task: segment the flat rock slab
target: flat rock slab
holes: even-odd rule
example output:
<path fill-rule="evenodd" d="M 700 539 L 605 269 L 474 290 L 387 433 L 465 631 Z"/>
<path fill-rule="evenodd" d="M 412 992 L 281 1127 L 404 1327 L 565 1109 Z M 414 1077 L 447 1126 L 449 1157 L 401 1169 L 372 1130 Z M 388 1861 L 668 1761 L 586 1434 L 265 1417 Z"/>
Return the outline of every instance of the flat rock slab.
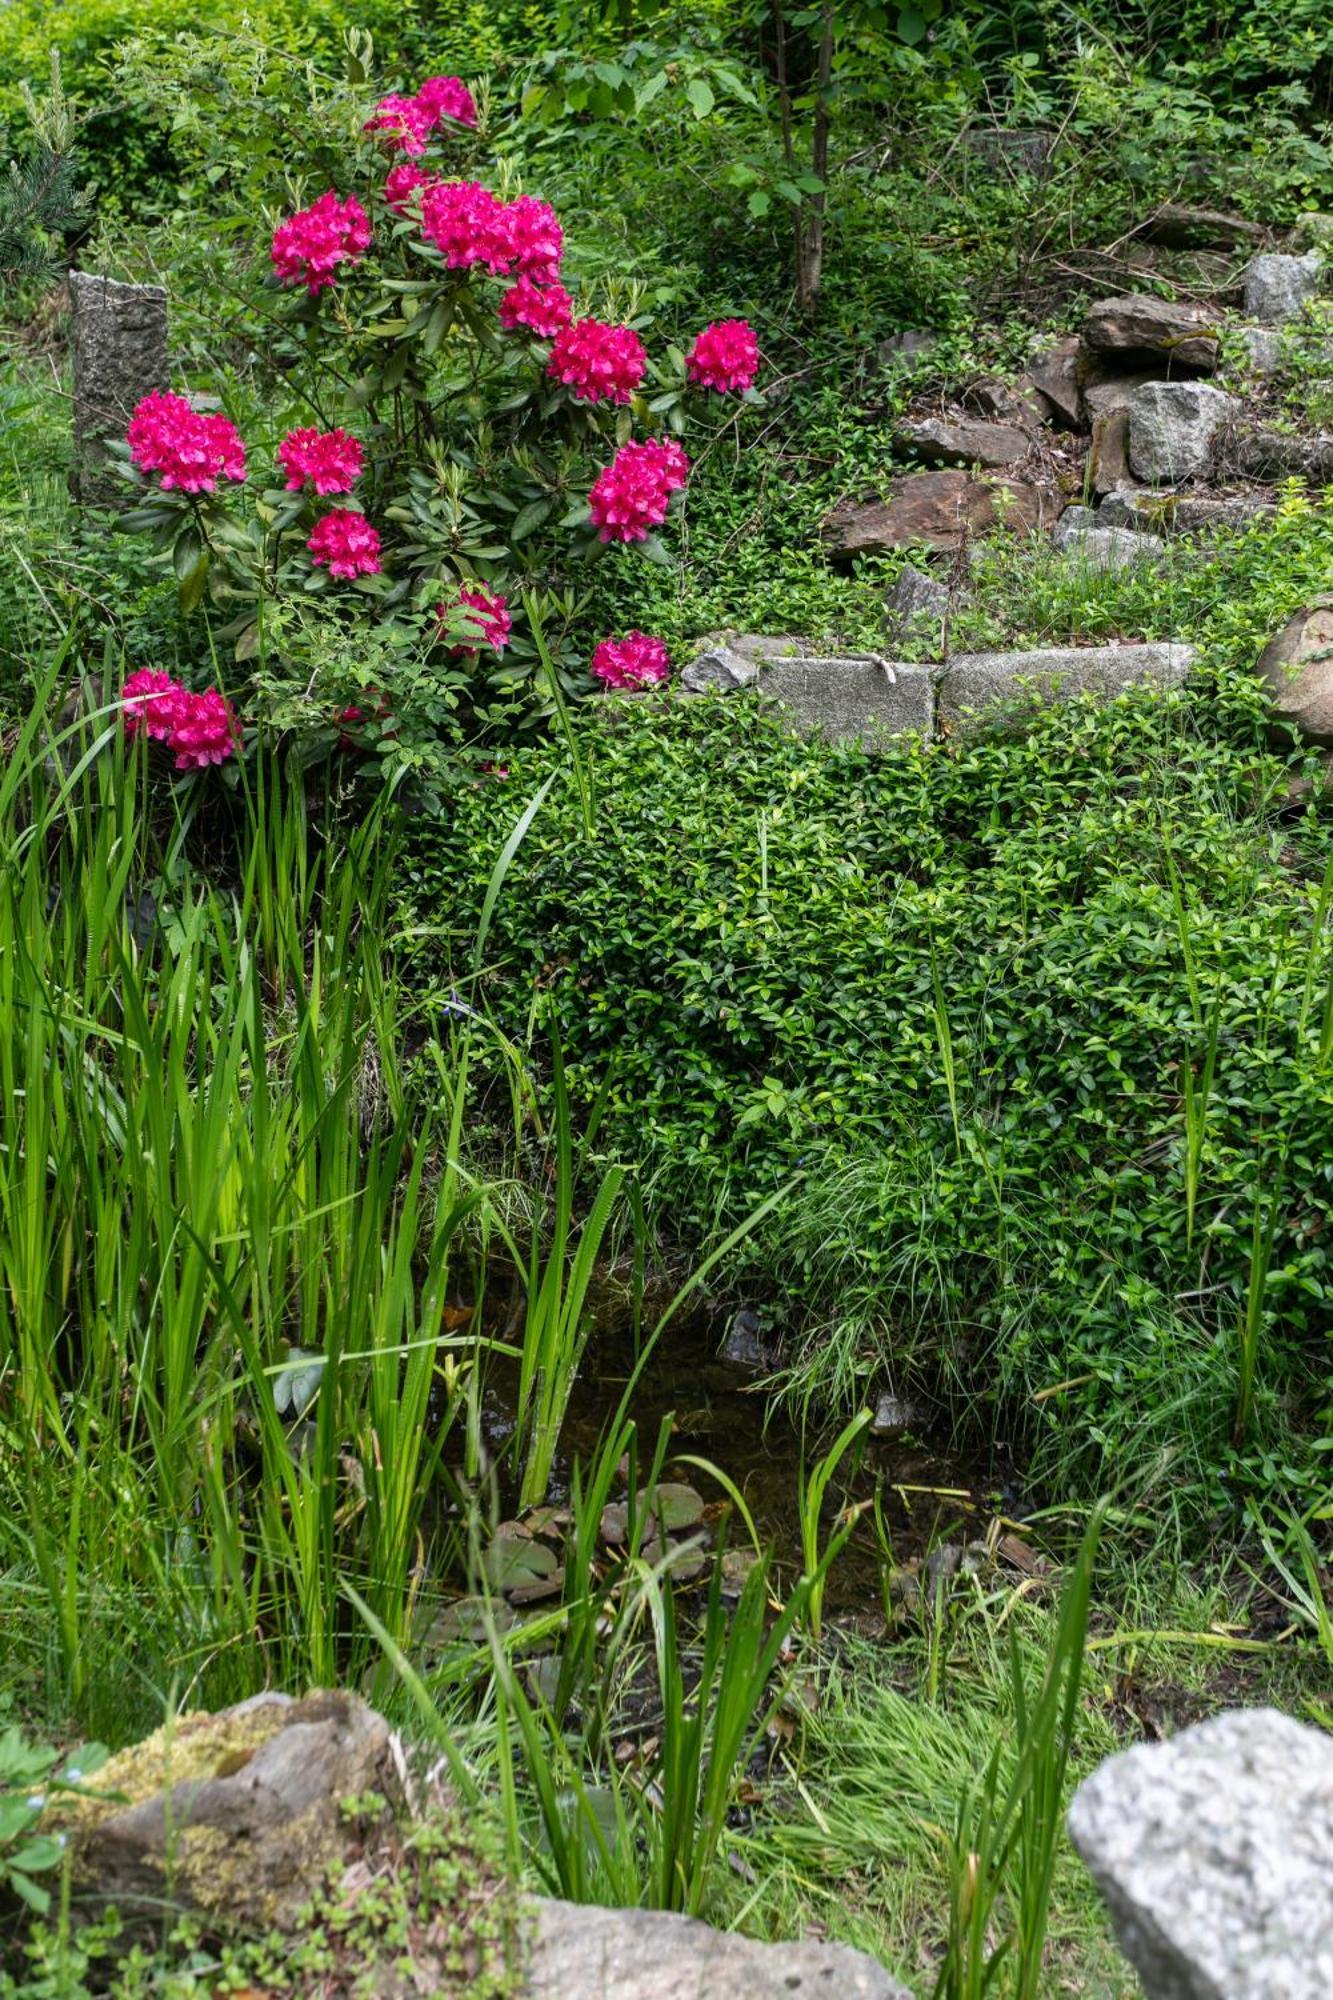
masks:
<path fill-rule="evenodd" d="M 789 710 L 795 729 L 834 741 L 863 740 L 868 743 L 908 733 L 931 735 L 934 718 L 933 672 L 926 666 L 887 662 L 875 656 L 829 657 L 805 654 L 756 660 L 720 646 L 698 656 L 681 673 L 681 687 L 687 694 L 728 693 L 753 684 Z"/>
<path fill-rule="evenodd" d="M 1110 1759 L 1079 1787 L 1068 1814 L 1069 1832 L 1106 1899 L 1120 1945 L 1137 1969 L 1149 2000 L 1326 2000 L 1333 1991 L 1333 1738 L 1267 1709 L 1226 1713 L 1185 1731 L 1166 1744 L 1139 1746 Z"/>
<path fill-rule="evenodd" d="M 1215 531 L 1238 531 L 1274 512 L 1277 504 L 1270 495 L 1212 495 L 1187 492 L 1177 493 L 1123 486 L 1108 493 L 1095 515 L 1099 525 L 1149 531 L 1155 535 L 1195 535 Z"/>
<path fill-rule="evenodd" d="M 1054 648 L 959 655 L 949 662 L 938 678 L 937 697 L 939 717 L 955 727 L 995 706 L 1014 702 L 1071 700 L 1086 694 L 1109 700 L 1138 684 L 1151 683 L 1168 689 L 1184 682 L 1196 654 L 1192 646 L 1170 642 L 1088 648 Z"/>
<path fill-rule="evenodd" d="M 1217 367 L 1219 349 L 1214 316 L 1204 308 L 1185 302 L 1171 302 L 1149 295 L 1129 295 L 1102 300 L 1090 307 L 1083 324 L 1083 340 L 1094 352 L 1129 356 L 1162 355 L 1184 370 L 1210 372 Z"/>
<path fill-rule="evenodd" d="M 529 2000 L 911 2000 L 911 1995 L 869 1957 L 844 1947 L 823 1942 L 766 1944 L 716 1930 L 688 1917 L 635 1909 L 617 1910 L 538 1900 L 530 1906 L 533 1914 L 526 1992 Z"/>
<path fill-rule="evenodd" d="M 1013 466 L 1025 458 L 1031 449 L 1031 438 L 1021 430 L 1002 424 L 964 417 L 907 419 L 894 431 L 894 444 L 911 451 L 928 464 L 964 467 L 974 465 L 995 469 Z"/>
<path fill-rule="evenodd" d="M 891 480 L 884 499 L 841 506 L 828 515 L 821 532 L 829 555 L 835 559 L 918 546 L 949 551 L 1000 526 L 1015 534 L 1033 533 L 1057 519 L 1064 503 L 1055 491 L 1017 478 L 977 477 L 958 469 L 910 474 Z"/>

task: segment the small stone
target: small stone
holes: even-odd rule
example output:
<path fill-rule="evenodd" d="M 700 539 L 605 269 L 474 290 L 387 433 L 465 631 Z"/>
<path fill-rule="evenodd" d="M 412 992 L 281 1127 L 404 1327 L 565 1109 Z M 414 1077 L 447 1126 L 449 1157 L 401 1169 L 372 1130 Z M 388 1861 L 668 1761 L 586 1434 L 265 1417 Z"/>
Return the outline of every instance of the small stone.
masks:
<path fill-rule="evenodd" d="M 742 1307 L 732 1314 L 728 1322 L 720 1351 L 720 1358 L 732 1366 L 767 1370 L 773 1363 L 773 1348 L 764 1336 L 761 1315 L 752 1308 Z"/>
<path fill-rule="evenodd" d="M 1194 382 L 1147 383 L 1136 392 L 1130 410 L 1129 437 L 1129 462 L 1135 478 L 1150 483 L 1170 483 L 1207 474 L 1212 469 L 1218 435 L 1241 413 L 1240 400 L 1210 386 Z"/>
<path fill-rule="evenodd" d="M 1150 382 L 1166 379 L 1166 367 L 1159 363 L 1156 367 L 1111 373 L 1103 373 L 1092 368 L 1085 369 L 1083 384 L 1084 405 L 1090 421 L 1128 409 L 1138 388 Z M 1089 357 L 1093 362 L 1100 362 L 1101 357 Z"/>
<path fill-rule="evenodd" d="M 758 664 L 726 646 L 721 646 L 702 653 L 686 665 L 681 674 L 681 688 L 690 695 L 709 692 L 731 692 L 755 682 L 759 671 Z"/>
<path fill-rule="evenodd" d="M 967 393 L 966 399 L 987 417 L 1027 429 L 1044 421 L 1047 414 L 1035 390 L 1029 386 L 1009 384 L 999 378 L 985 378 L 974 385 Z"/>
<path fill-rule="evenodd" d="M 919 545 L 934 549 L 954 551 L 965 542 L 1002 525 L 1009 533 L 1032 533 L 1056 519 L 1064 504 L 1053 488 L 1014 478 L 976 476 L 957 469 L 905 474 L 889 481 L 886 497 L 875 501 L 850 503 L 835 509 L 826 519 L 821 533 L 833 560 Z"/>
<path fill-rule="evenodd" d="M 1306 304 L 1319 291 L 1322 260 L 1317 249 L 1300 256 L 1277 253 L 1263 254 L 1253 259 L 1247 269 L 1245 279 L 1245 312 L 1249 318 L 1269 324 L 1278 324 L 1298 316 Z"/>
<path fill-rule="evenodd" d="M 871 1435 L 878 1438 L 897 1438 L 920 1425 L 922 1412 L 912 1401 L 885 1391 L 878 1397 L 871 1424 Z"/>
<path fill-rule="evenodd" d="M 1195 648 L 1175 641 L 1086 648 L 1072 647 L 955 655 L 940 676 L 937 694 L 940 718 L 956 729 L 992 707 L 1020 701 L 1043 702 L 1071 700 L 1085 694 L 1111 700 L 1133 685 L 1148 682 L 1167 689 L 1181 685 L 1195 658 Z"/>
<path fill-rule="evenodd" d="M 1161 1744 L 1137 1746 L 1105 1761 L 1077 1790 L 1067 1816 L 1070 1835 L 1106 1899 L 1119 1944 L 1138 1972 L 1149 2000 L 1326 2000 L 1333 1987 L 1333 1739 L 1271 1710 L 1254 1709 L 1218 1715 Z"/>
<path fill-rule="evenodd" d="M 946 614 L 950 601 L 950 591 L 945 583 L 908 564 L 902 569 L 886 601 L 886 610 L 901 628 L 917 621 L 939 620 Z"/>
<path fill-rule="evenodd" d="M 1323 434 L 1304 436 L 1261 427 L 1242 431 L 1227 441 L 1222 456 L 1224 470 L 1238 478 L 1273 481 L 1297 478 L 1321 486 L 1333 481 L 1333 436 Z"/>
<path fill-rule="evenodd" d="M 1239 336 L 1246 348 L 1250 372 L 1262 377 L 1268 377 L 1280 372 L 1284 364 L 1283 339 L 1280 330 L 1273 326 L 1246 326 L 1238 329 Z"/>
<path fill-rule="evenodd" d="M 1218 348 L 1214 317 L 1204 309 L 1186 302 L 1171 302 L 1147 295 L 1131 295 L 1101 300 L 1090 308 L 1084 320 L 1083 337 L 1088 347 L 1100 353 L 1165 355 L 1180 369 L 1209 372 L 1217 366 Z"/>
<path fill-rule="evenodd" d="M 1293 727 L 1302 739 L 1320 745 L 1333 745 L 1333 603 L 1319 603 L 1297 612 L 1272 639 L 1258 660 L 1256 671 L 1270 691 L 1273 732 L 1279 741 L 1289 741 Z"/>
<path fill-rule="evenodd" d="M 895 444 L 914 453 L 927 463 L 960 466 L 978 465 L 989 468 L 1006 468 L 1028 456 L 1032 442 L 1024 432 L 1007 426 L 965 418 L 950 419 L 928 418 L 903 422 L 894 433 Z"/>

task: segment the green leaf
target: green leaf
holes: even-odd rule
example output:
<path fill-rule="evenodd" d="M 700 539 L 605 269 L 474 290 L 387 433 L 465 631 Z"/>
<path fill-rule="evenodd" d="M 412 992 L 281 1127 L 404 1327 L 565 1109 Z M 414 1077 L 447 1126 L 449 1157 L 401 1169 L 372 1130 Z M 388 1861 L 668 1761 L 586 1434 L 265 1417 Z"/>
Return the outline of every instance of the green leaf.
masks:
<path fill-rule="evenodd" d="M 514 521 L 511 530 L 511 539 L 515 544 L 525 539 L 545 523 L 553 509 L 555 503 L 548 495 L 529 502 L 521 508 Z"/>
<path fill-rule="evenodd" d="M 665 70 L 659 70 L 652 75 L 638 92 L 636 100 L 636 110 L 641 111 L 654 101 L 666 87 L 669 80 Z"/>
<path fill-rule="evenodd" d="M 711 86 L 704 78 L 696 77 L 686 86 L 686 96 L 694 112 L 696 120 L 702 120 L 710 114 L 715 104 L 715 97 Z"/>
<path fill-rule="evenodd" d="M 904 8 L 900 11 L 897 24 L 897 34 L 900 40 L 909 46 L 916 46 L 925 38 L 927 23 L 922 13 L 914 6 Z"/>
<path fill-rule="evenodd" d="M 748 196 L 747 209 L 751 216 L 758 218 L 767 214 L 771 207 L 771 197 L 766 191 L 756 190 Z"/>

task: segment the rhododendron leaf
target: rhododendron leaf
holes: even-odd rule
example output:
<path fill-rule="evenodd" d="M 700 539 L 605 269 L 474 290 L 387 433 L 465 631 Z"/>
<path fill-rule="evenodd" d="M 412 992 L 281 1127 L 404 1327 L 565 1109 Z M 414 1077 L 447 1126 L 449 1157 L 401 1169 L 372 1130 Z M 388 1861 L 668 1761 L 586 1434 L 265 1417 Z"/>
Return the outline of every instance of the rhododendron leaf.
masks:
<path fill-rule="evenodd" d="M 642 541 L 634 545 L 639 553 L 652 563 L 664 567 L 670 567 L 672 558 L 659 537 L 650 534 Z"/>
<path fill-rule="evenodd" d="M 245 663 L 257 656 L 259 649 L 261 631 L 259 620 L 250 623 L 240 635 L 235 648 L 235 658 L 238 663 Z"/>
<path fill-rule="evenodd" d="M 544 497 L 529 502 L 519 510 L 511 529 L 511 540 L 518 542 L 525 539 L 543 525 L 551 513 L 554 503 L 549 497 Z"/>

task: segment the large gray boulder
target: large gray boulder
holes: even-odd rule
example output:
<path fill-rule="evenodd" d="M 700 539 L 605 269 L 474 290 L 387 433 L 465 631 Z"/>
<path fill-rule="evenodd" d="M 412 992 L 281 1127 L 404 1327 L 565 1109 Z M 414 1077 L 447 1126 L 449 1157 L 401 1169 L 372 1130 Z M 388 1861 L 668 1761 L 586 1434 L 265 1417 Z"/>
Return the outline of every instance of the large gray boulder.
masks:
<path fill-rule="evenodd" d="M 1256 671 L 1269 690 L 1274 733 L 1282 740 L 1288 740 L 1293 727 L 1308 743 L 1333 746 L 1333 603 L 1317 604 L 1297 612 L 1272 639 L 1260 657 Z"/>
<path fill-rule="evenodd" d="M 1182 370 L 1211 372 L 1218 364 L 1219 349 L 1214 316 L 1205 309 L 1190 302 L 1168 301 L 1149 295 L 1129 295 L 1102 300 L 1090 307 L 1084 321 L 1083 336 L 1086 346 L 1098 354 L 1122 356 L 1163 356 Z"/>
<path fill-rule="evenodd" d="M 167 294 L 161 286 L 124 283 L 90 273 L 70 271 L 67 278 L 72 316 L 74 455 L 70 482 L 76 500 L 89 505 L 130 504 L 134 490 L 112 469 L 104 449 L 107 441 L 122 439 L 134 408 L 147 393 L 167 387 Z"/>
<path fill-rule="evenodd" d="M 1169 483 L 1207 475 L 1213 467 L 1219 437 L 1236 418 L 1243 407 L 1239 399 L 1197 381 L 1147 383 L 1136 391 L 1129 410 L 1129 462 L 1135 478 L 1150 483 Z"/>
<path fill-rule="evenodd" d="M 1298 316 L 1306 304 L 1319 290 L 1322 258 L 1316 249 L 1299 256 L 1275 253 L 1257 256 L 1250 262 L 1245 275 L 1245 312 L 1249 318 L 1269 324 L 1278 324 Z"/>
<path fill-rule="evenodd" d="M 845 1947 L 820 1941 L 764 1945 L 685 1917 L 638 1909 L 608 1909 L 551 1901 L 532 1903 L 530 1956 L 525 1990 L 529 2000 L 911 2000 L 911 1995 L 869 1957 Z"/>
<path fill-rule="evenodd" d="M 1149 2000 L 1326 2000 L 1333 1991 L 1333 1739 L 1269 1709 L 1227 1713 L 1185 1731 L 1166 1744 L 1139 1746 L 1110 1759 L 1079 1787 L 1069 1810 L 1069 1832 L 1106 1899 L 1119 1943 L 1138 1971 Z"/>
<path fill-rule="evenodd" d="M 1169 688 L 1183 683 L 1195 656 L 1195 648 L 1174 641 L 1084 648 L 1064 647 L 958 655 L 949 661 L 938 680 L 937 698 L 939 718 L 954 730 L 996 705 L 1027 701 L 1047 702 L 1074 699 L 1085 694 L 1108 700 L 1143 682 Z"/>

